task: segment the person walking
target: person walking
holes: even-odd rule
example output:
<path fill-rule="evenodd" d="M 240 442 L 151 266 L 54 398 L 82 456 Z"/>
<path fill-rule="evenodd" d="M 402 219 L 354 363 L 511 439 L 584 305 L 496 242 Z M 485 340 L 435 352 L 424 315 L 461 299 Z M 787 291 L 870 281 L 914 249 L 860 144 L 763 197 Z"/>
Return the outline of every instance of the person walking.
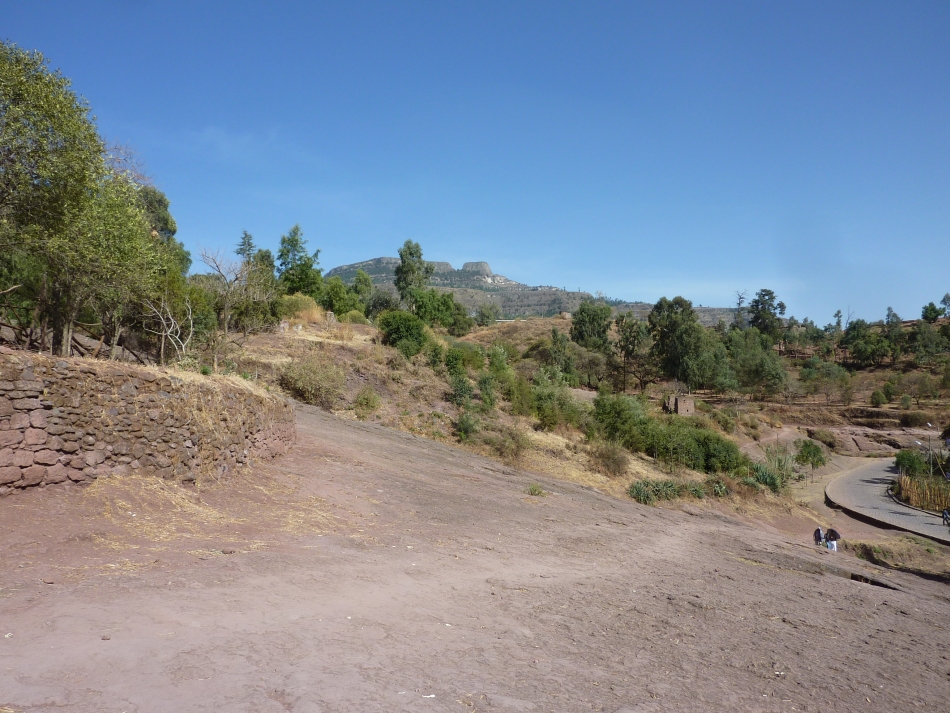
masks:
<path fill-rule="evenodd" d="M 833 551 L 837 551 L 837 543 L 841 538 L 840 534 L 833 528 L 829 528 L 826 533 L 825 538 L 827 545 L 828 549 Z"/>
<path fill-rule="evenodd" d="M 821 547 L 824 542 L 824 534 L 821 528 L 819 526 L 813 533 L 814 542 L 816 546 Z"/>

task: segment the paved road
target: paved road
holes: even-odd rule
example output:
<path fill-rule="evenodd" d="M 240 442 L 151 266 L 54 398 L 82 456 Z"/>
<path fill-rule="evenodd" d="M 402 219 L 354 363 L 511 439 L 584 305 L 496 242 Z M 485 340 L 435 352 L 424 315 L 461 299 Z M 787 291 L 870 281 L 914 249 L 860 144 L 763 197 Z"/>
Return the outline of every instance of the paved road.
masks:
<path fill-rule="evenodd" d="M 867 464 L 834 479 L 825 487 L 825 494 L 830 501 L 844 509 L 887 525 L 925 536 L 946 544 L 950 544 L 950 530 L 942 522 L 940 517 L 902 505 L 889 496 L 887 489 L 897 474 L 892 459 L 874 459 Z"/>

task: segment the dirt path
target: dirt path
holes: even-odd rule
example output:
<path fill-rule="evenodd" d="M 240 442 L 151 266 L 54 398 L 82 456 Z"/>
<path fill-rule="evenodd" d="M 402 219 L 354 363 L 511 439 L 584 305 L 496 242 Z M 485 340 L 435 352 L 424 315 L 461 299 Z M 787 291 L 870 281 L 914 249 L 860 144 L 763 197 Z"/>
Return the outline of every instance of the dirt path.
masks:
<path fill-rule="evenodd" d="M 946 586 L 796 543 L 695 505 L 687 512 L 647 507 L 509 468 L 433 442 L 305 409 L 299 415 L 299 444 L 292 454 L 254 473 L 194 494 L 131 481 L 98 484 L 85 492 L 48 489 L 0 500 L 4 542 L 0 564 L 0 710 L 25 711 L 472 711 L 718 711 L 945 710 L 950 673 L 947 651 L 950 599 Z M 523 489 L 536 481 L 551 494 L 529 498 Z"/>

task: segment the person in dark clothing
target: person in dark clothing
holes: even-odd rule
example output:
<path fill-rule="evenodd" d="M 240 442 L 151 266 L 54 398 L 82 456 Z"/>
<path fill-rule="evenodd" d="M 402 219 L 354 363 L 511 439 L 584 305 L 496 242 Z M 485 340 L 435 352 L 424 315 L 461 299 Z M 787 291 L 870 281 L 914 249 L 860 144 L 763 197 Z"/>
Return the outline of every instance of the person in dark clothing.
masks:
<path fill-rule="evenodd" d="M 816 546 L 821 547 L 824 541 L 824 534 L 821 528 L 819 526 L 813 533 L 814 541 Z"/>
<path fill-rule="evenodd" d="M 827 532 L 825 537 L 827 544 L 828 549 L 833 551 L 837 551 L 837 541 L 841 539 L 840 533 L 839 533 L 833 528 L 829 528 Z"/>

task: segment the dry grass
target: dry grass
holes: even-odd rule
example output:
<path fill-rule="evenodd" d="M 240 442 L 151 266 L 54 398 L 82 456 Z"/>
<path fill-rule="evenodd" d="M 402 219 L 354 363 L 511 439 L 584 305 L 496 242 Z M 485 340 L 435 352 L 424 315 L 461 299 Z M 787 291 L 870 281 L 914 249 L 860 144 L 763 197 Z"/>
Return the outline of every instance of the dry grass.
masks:
<path fill-rule="evenodd" d="M 931 478 L 913 478 L 902 474 L 898 480 L 896 489 L 902 500 L 915 507 L 935 512 L 941 512 L 945 509 L 950 508 L 950 487 L 943 479 Z"/>

